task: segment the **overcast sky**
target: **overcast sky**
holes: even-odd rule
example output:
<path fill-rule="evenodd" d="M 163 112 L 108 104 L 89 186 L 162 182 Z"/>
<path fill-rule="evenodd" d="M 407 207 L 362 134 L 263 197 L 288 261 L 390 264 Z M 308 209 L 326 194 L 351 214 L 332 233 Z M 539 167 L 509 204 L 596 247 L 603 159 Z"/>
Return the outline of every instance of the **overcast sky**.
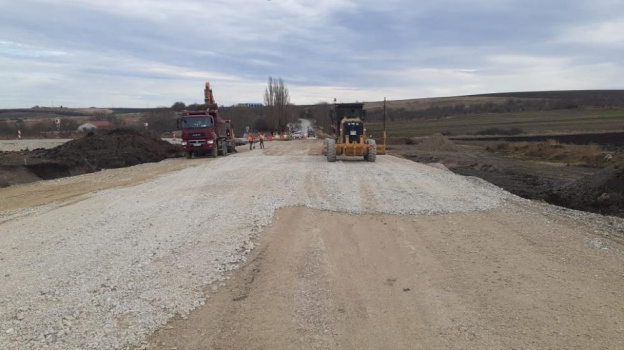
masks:
<path fill-rule="evenodd" d="M 334 97 L 343 102 L 444 96 L 513 91 L 589 89 L 624 89 L 624 0 L 444 0 L 426 1 L 380 0 L 225 0 L 221 1 L 179 0 L 0 0 L 0 108 L 60 105 L 76 107 L 145 107 L 170 106 L 174 101 L 203 102 L 203 82 L 210 80 L 217 102 L 222 105 L 246 102 L 261 102 L 268 76 L 282 77 L 291 93 L 291 101 L 296 104 L 330 102 Z"/>

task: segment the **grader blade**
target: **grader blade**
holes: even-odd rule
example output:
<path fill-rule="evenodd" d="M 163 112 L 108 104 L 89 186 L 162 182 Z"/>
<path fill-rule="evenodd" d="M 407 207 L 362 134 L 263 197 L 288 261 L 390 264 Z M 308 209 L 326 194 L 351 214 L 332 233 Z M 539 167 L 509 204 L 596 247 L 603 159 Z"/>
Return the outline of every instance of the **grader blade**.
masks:
<path fill-rule="evenodd" d="M 376 154 L 379 155 L 385 155 L 386 153 L 386 146 L 384 145 L 377 145 L 376 148 Z"/>

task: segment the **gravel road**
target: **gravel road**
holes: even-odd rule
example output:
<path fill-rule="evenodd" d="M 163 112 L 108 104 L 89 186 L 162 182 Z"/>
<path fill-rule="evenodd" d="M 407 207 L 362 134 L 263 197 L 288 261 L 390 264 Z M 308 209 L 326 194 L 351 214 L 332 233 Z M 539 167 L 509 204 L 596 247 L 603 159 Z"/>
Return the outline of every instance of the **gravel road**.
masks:
<path fill-rule="evenodd" d="M 70 139 L 24 139 L 20 140 L 0 140 L 0 151 L 18 151 L 26 149 L 32 150 L 38 148 L 52 148 L 60 145 L 66 142 L 70 141 Z"/>
<path fill-rule="evenodd" d="M 32 150 L 38 148 L 52 148 L 61 145 L 73 139 L 23 139 L 21 140 L 0 140 L 0 151 L 19 151 L 27 149 Z M 179 138 L 175 139 L 171 138 L 163 138 L 163 140 L 167 141 L 174 144 L 181 144 L 181 139 Z"/>
<path fill-rule="evenodd" d="M 434 261 L 436 252 L 459 249 L 454 266 L 434 265 L 442 275 L 458 283 L 447 285 L 442 297 L 434 287 L 417 300 L 419 305 L 427 304 L 426 298 L 433 298 L 427 317 L 436 320 L 435 312 L 457 305 L 463 307 L 437 320 L 442 322 L 456 316 L 476 317 L 474 325 L 461 332 L 483 334 L 493 320 L 479 315 L 475 306 L 486 307 L 488 292 L 497 289 L 496 279 L 476 282 L 481 288 L 470 289 L 471 282 L 459 269 L 477 263 L 475 271 L 489 270 L 505 271 L 500 277 L 528 282 L 528 287 L 552 281 L 544 277 L 550 270 L 532 264 L 550 262 L 545 258 L 526 261 L 523 269 L 514 269 L 512 265 L 524 257 L 501 243 L 507 241 L 532 246 L 534 259 L 545 251 L 566 250 L 561 258 L 574 260 L 575 266 L 583 266 L 581 257 L 591 256 L 583 273 L 592 274 L 602 268 L 595 287 L 575 284 L 593 279 L 570 278 L 572 292 L 584 288 L 584 294 L 550 289 L 549 293 L 562 293 L 581 302 L 591 292 L 611 306 L 587 303 L 600 308 L 602 319 L 613 321 L 606 340 L 622 342 L 623 305 L 621 301 L 623 249 L 615 238 L 622 221 L 601 219 L 530 203 L 478 179 L 459 177 L 446 170 L 388 156 L 380 156 L 375 164 L 347 160 L 331 164 L 316 154 L 320 141 L 268 142 L 266 150 L 245 151 L 225 158 L 170 161 L 142 168 L 159 174 L 142 178 L 130 169 L 110 170 L 87 177 L 81 192 L 65 198 L 51 195 L 49 202 L 36 198 L 41 182 L 0 190 L 0 198 L 6 193 L 18 199 L 20 191 L 33 197 L 33 205 L 7 206 L 0 214 L 0 349 L 97 349 L 152 348 L 159 345 L 171 350 L 164 340 L 146 341 L 146 337 L 177 317 L 180 323 L 206 309 L 240 277 L 231 271 L 246 265 L 247 257 L 257 258 L 257 250 L 252 251 L 260 233 L 272 225 L 275 212 L 294 207 L 309 211 L 290 214 L 288 224 L 270 236 L 285 243 L 305 234 L 305 227 L 319 226 L 320 236 L 310 236 L 299 248 L 302 260 L 287 254 L 284 260 L 268 266 L 275 273 L 293 263 L 300 279 L 293 279 L 288 307 L 302 311 L 288 314 L 301 329 L 295 342 L 266 342 L 264 348 L 287 349 L 308 339 L 316 339 L 318 348 L 361 348 L 362 342 L 343 347 L 338 336 L 317 337 L 331 324 L 330 334 L 348 330 L 337 326 L 355 311 L 366 314 L 368 305 L 376 303 L 374 294 L 342 311 L 333 310 L 335 278 L 323 278 L 319 273 L 343 274 L 340 262 L 329 264 L 326 256 L 340 254 L 342 245 L 357 243 L 358 237 L 341 243 L 337 235 L 330 251 L 323 245 L 333 226 L 357 236 L 351 228 L 364 216 L 368 217 L 367 243 L 376 246 L 386 244 L 375 232 L 386 233 L 375 228 L 375 217 L 382 216 L 388 221 L 414 220 L 424 226 L 393 226 L 387 245 L 403 236 L 405 247 L 413 247 L 406 257 L 424 254 Z M 400 275 L 432 266 L 418 264 L 418 260 L 392 260 L 392 249 L 386 259 L 378 256 L 367 263 L 364 256 L 353 255 L 361 265 L 354 273 L 392 281 L 392 269 L 400 267 Z M 515 311 L 529 312 L 511 283 L 504 289 L 513 294 Z M 69 178 L 49 184 L 45 193 L 51 193 L 79 180 Z M 345 216 L 345 226 L 325 224 L 329 212 Z M 232 337 L 224 348 L 245 348 L 241 339 Z M 416 320 L 417 309 L 411 309 L 402 320 L 410 324 Z M 445 247 L 437 238 L 459 231 Z M 538 230 L 525 237 L 518 236 L 526 226 Z M 448 225 L 462 228 L 462 222 L 471 222 L 466 231 L 450 229 Z M 476 344 L 505 345 L 498 340 L 486 337 L 490 342 Z M 427 217 L 440 223 L 427 230 Z M 412 338 L 398 334 L 396 345 Z M 253 315 L 273 304 L 257 305 Z M 541 246 L 540 235 L 548 235 L 547 246 Z M 569 316 L 580 314 L 565 303 Z M 456 286 L 464 286 L 471 293 L 468 297 Z M 560 248 L 572 236 L 574 245 Z M 504 212 L 515 214 L 506 223 Z M 128 177 L 140 182 L 128 185 Z M 100 181 L 111 185 L 97 188 Z M 448 321 L 447 327 L 462 326 Z M 497 217 L 492 226 L 490 212 Z M 438 328 L 421 328 L 437 333 Z M 307 221 L 296 219 L 303 214 Z M 344 246 L 347 252 L 356 248 Z"/>

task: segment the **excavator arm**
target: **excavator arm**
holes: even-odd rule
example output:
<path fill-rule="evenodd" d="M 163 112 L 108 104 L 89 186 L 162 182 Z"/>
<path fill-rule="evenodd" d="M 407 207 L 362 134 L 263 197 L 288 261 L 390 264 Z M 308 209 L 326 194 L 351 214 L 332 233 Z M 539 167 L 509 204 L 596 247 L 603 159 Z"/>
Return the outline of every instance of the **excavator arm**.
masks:
<path fill-rule="evenodd" d="M 208 110 L 216 110 L 218 106 L 216 104 L 212 90 L 208 81 L 206 81 L 205 86 L 205 103 Z"/>

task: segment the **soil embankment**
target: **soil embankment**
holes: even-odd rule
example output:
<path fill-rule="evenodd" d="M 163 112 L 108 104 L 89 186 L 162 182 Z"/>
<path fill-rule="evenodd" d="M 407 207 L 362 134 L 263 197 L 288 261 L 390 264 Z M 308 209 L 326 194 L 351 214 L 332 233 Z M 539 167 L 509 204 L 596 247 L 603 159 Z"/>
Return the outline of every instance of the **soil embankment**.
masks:
<path fill-rule="evenodd" d="M 89 173 L 105 169 L 126 167 L 149 162 L 156 162 L 168 158 L 179 157 L 182 153 L 180 147 L 161 140 L 158 136 L 148 132 L 119 129 L 100 134 L 89 134 L 81 139 L 73 140 L 51 149 L 37 149 L 30 151 L 8 152 L 0 152 L 0 187 L 6 187 L 11 185 Z"/>
<path fill-rule="evenodd" d="M 550 203 L 559 204 L 571 208 L 624 217 L 624 164 L 616 164 L 601 171 L 594 175 L 585 177 L 560 188 L 554 190 L 549 199 Z"/>
<path fill-rule="evenodd" d="M 442 135 L 434 135 L 428 138 L 417 138 L 408 140 L 409 145 L 389 145 L 389 152 L 422 163 L 440 163 L 455 173 L 466 176 L 476 176 L 519 196 L 530 199 L 541 200 L 564 207 L 603 214 L 624 217 L 624 174 L 623 166 L 616 163 L 603 169 L 583 166 L 575 166 L 535 159 L 520 159 L 501 155 L 470 144 L 464 145 L 457 144 Z"/>
<path fill-rule="evenodd" d="M 624 131 L 619 131 L 617 132 L 595 133 L 571 134 L 534 135 L 508 136 L 491 136 L 469 137 L 451 137 L 452 140 L 463 141 L 473 141 L 477 140 L 484 141 L 496 141 L 519 142 L 545 142 L 551 140 L 563 143 L 567 143 L 581 145 L 595 144 L 604 146 L 611 149 L 624 147 Z"/>

